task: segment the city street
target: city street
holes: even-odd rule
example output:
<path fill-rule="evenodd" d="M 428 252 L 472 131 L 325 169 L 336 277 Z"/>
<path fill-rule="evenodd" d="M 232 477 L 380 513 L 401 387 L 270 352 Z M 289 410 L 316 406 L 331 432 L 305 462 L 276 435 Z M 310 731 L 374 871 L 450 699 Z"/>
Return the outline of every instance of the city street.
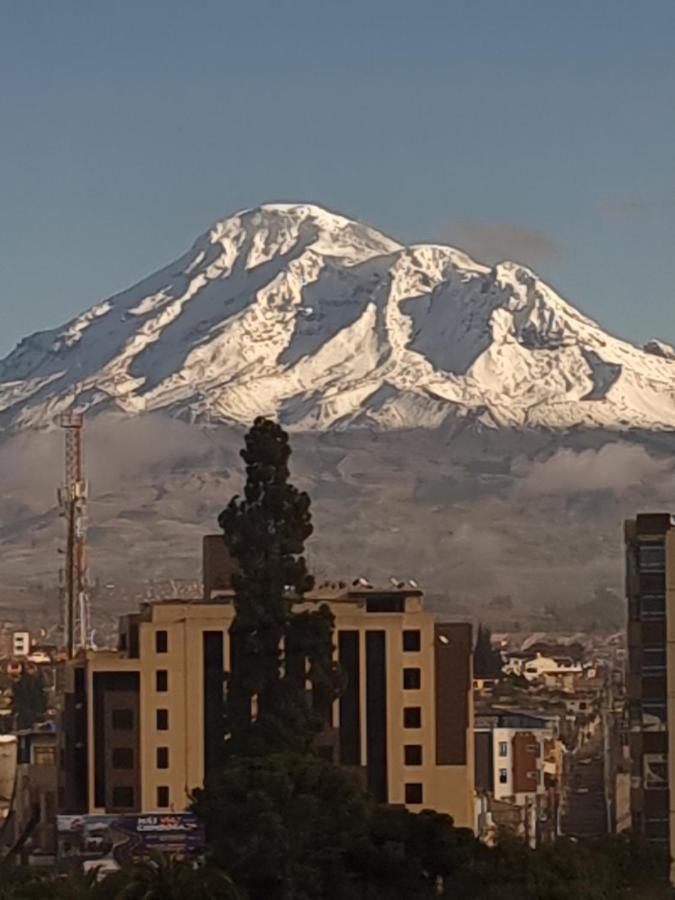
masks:
<path fill-rule="evenodd" d="M 561 826 L 563 835 L 578 837 L 593 837 L 607 833 L 607 817 L 605 804 L 603 779 L 604 773 L 602 732 L 598 731 L 583 747 L 566 758 L 566 774 Z"/>

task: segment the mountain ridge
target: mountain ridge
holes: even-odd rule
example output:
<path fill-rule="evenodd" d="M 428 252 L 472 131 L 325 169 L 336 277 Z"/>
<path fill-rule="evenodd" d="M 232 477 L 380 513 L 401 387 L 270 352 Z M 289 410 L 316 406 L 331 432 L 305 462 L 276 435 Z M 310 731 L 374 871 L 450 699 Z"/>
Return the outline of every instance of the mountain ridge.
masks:
<path fill-rule="evenodd" d="M 245 425 L 257 415 L 270 415 L 295 430 L 436 428 L 455 419 L 490 428 L 511 427 L 562 430 L 578 427 L 657 430 L 675 429 L 675 355 L 667 344 L 654 338 L 642 349 L 609 334 L 561 297 L 528 267 L 508 261 L 484 266 L 460 250 L 440 244 L 403 245 L 371 227 L 312 204 L 273 204 L 243 210 L 214 224 L 179 259 L 59 327 L 27 337 L 0 363 L 0 426 L 9 430 L 49 424 L 57 414 L 74 408 L 89 412 L 117 410 L 131 415 L 161 410 L 184 419 Z"/>

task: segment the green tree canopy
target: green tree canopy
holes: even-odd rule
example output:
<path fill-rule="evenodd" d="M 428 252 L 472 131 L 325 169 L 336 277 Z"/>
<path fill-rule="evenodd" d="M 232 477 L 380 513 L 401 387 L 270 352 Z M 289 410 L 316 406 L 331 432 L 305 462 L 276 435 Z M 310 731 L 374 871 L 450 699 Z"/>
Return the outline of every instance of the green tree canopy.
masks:
<path fill-rule="evenodd" d="M 360 786 L 354 775 L 311 754 L 274 753 L 262 758 L 231 758 L 218 780 L 196 795 L 194 809 L 206 825 L 213 863 L 229 871 L 251 900 L 354 900 L 361 898 L 411 899 L 436 897 L 437 879 L 454 870 L 468 858 L 475 840 L 469 831 L 453 828 L 450 818 L 431 812 L 415 815 L 402 808 L 377 804 Z"/>
<path fill-rule="evenodd" d="M 239 753 L 260 753 L 270 749 L 306 749 L 325 725 L 327 712 L 337 692 L 338 680 L 332 649 L 333 616 L 326 605 L 313 611 L 292 609 L 314 585 L 303 554 L 305 542 L 312 532 L 309 496 L 290 483 L 288 463 L 291 452 L 287 434 L 274 422 L 259 417 L 245 437 L 245 449 L 240 452 L 246 464 L 246 480 L 243 497 L 235 496 L 218 518 L 229 552 L 239 563 L 239 573 L 234 576 L 235 616 L 230 632 L 232 660 L 227 687 L 225 730 L 228 751 Z"/>
<path fill-rule="evenodd" d="M 497 649 L 493 647 L 491 639 L 491 632 L 488 626 L 479 624 L 474 651 L 473 669 L 475 676 L 485 678 L 498 678 L 502 673 L 502 662 L 501 655 Z"/>

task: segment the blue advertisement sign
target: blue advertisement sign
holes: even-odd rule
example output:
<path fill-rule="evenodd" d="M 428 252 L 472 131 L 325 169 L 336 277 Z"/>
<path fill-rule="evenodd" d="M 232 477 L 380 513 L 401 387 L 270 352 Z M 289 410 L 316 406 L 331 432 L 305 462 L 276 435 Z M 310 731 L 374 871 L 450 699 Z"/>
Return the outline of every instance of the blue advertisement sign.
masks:
<path fill-rule="evenodd" d="M 192 856 L 203 852 L 205 844 L 204 825 L 191 813 L 149 813 L 129 815 L 57 815 L 58 856 L 62 863 L 83 864 L 87 869 L 99 863 L 106 868 L 112 868 L 145 856 L 151 851 L 162 851 L 173 855 Z"/>

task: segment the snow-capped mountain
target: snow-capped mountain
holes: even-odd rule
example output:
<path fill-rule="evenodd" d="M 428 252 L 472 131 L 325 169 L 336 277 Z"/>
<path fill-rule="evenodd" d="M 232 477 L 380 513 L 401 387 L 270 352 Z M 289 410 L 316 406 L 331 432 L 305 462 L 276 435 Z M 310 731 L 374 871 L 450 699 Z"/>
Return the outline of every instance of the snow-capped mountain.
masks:
<path fill-rule="evenodd" d="M 131 415 L 155 409 L 198 420 L 247 423 L 260 414 L 274 416 L 295 429 L 316 430 L 366 425 L 384 429 L 440 426 L 446 419 L 467 417 L 490 426 L 565 428 L 576 426 L 662 430 L 675 428 L 675 354 L 656 340 L 642 349 L 613 337 L 566 302 L 529 269 L 509 261 L 489 267 L 446 245 L 402 245 L 372 228 L 311 205 L 273 204 L 237 213 L 213 226 L 177 261 L 124 292 L 99 303 L 64 326 L 25 338 L 0 364 L 0 423 L 5 429 L 50 423 L 61 411 L 118 409 Z"/>

